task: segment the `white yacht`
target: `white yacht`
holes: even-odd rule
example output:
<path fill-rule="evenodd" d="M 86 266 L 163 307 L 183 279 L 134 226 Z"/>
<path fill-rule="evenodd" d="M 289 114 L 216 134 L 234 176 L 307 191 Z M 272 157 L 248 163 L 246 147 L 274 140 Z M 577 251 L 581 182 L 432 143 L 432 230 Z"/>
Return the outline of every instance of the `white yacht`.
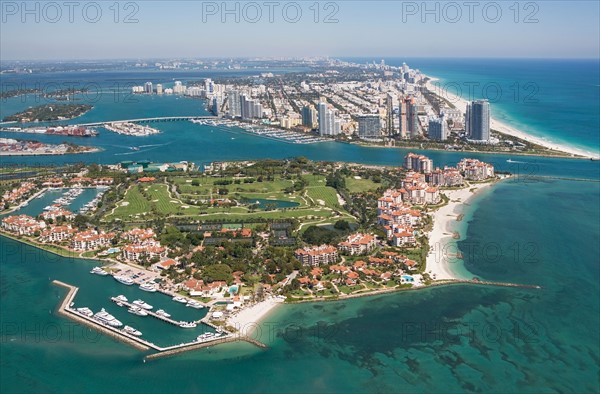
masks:
<path fill-rule="evenodd" d="M 136 336 L 141 336 L 142 334 L 140 331 L 132 327 L 126 325 L 125 327 L 124 325 L 123 331 L 129 334 Z"/>
<path fill-rule="evenodd" d="M 185 298 L 180 296 L 176 296 L 172 298 L 175 301 L 181 303 L 186 303 L 189 301 Z"/>
<path fill-rule="evenodd" d="M 134 284 L 133 280 L 129 278 L 128 277 L 115 275 L 114 278 L 116 280 L 121 283 L 129 286 Z"/>
<path fill-rule="evenodd" d="M 94 316 L 95 319 L 100 322 L 107 325 L 114 327 L 119 327 L 123 325 L 122 323 L 113 316 L 107 312 L 106 312 L 104 308 L 102 308 L 100 312 L 97 312 Z"/>
<path fill-rule="evenodd" d="M 108 272 L 107 272 L 101 268 L 96 266 L 90 272 L 90 273 L 99 275 L 104 276 L 108 275 Z"/>
<path fill-rule="evenodd" d="M 119 302 L 128 302 L 128 299 L 123 295 L 117 295 L 119 296 L 115 297 L 115 300 Z"/>
<path fill-rule="evenodd" d="M 160 310 L 156 311 L 156 314 L 162 316 L 166 318 L 171 317 L 171 315 L 166 312 L 162 309 L 158 309 Z"/>
<path fill-rule="evenodd" d="M 179 326 L 182 328 L 193 328 L 197 327 L 197 324 L 193 322 L 183 322 L 183 321 L 179 323 Z"/>
<path fill-rule="evenodd" d="M 133 306 L 128 309 L 128 312 L 139 316 L 147 316 L 148 314 L 146 311 L 138 306 Z"/>
<path fill-rule="evenodd" d="M 152 284 L 148 282 L 141 284 L 139 287 L 141 290 L 149 292 L 155 292 L 157 291 L 156 287 Z"/>
<path fill-rule="evenodd" d="M 92 317 L 93 316 L 93 312 L 90 308 L 84 307 L 80 307 L 82 308 L 77 308 L 76 311 L 83 315 L 88 317 Z"/>
<path fill-rule="evenodd" d="M 140 299 L 133 301 L 133 304 L 142 308 L 145 309 L 149 310 L 153 308 L 153 306 L 147 303 Z"/>
<path fill-rule="evenodd" d="M 202 304 L 197 301 L 193 300 L 190 300 L 186 305 L 187 307 L 191 307 L 196 309 L 200 309 L 204 307 Z"/>

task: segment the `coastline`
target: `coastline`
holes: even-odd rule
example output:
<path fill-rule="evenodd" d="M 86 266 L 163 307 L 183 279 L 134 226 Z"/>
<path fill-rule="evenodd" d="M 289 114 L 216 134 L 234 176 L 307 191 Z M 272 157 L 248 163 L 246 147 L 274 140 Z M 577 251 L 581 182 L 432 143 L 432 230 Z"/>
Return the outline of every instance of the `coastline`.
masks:
<path fill-rule="evenodd" d="M 257 328 L 258 328 L 268 315 L 275 311 L 279 306 L 283 304 L 283 301 L 275 298 L 270 298 L 259 302 L 251 306 L 238 310 L 225 321 L 227 325 L 235 328 L 239 332 L 248 337 L 252 337 Z"/>
<path fill-rule="evenodd" d="M 470 200 L 477 195 L 483 190 L 495 185 L 497 181 L 493 181 L 479 184 L 472 184 L 464 188 L 453 190 L 445 190 L 444 193 L 450 199 L 447 204 L 433 212 L 433 226 L 432 231 L 428 234 L 430 250 L 426 258 L 426 272 L 435 280 L 469 280 L 473 278 L 467 278 L 452 270 L 452 264 L 456 264 L 460 258 L 458 254 L 460 252 L 456 246 L 456 240 L 450 225 L 458 220 L 462 213 L 458 211 Z M 510 178 L 511 177 L 502 177 L 499 181 Z"/>
<path fill-rule="evenodd" d="M 564 152 L 568 154 L 582 156 L 585 158 L 600 159 L 599 153 L 594 153 L 578 148 L 550 141 L 543 138 L 534 136 L 526 133 L 516 128 L 497 120 L 492 116 L 490 120 L 490 128 L 496 130 L 501 133 L 516 137 L 552 150 Z M 468 101 L 452 93 L 433 83 L 440 79 L 426 75 L 429 79 L 425 85 L 427 89 L 436 95 L 448 101 L 465 114 Z"/>
<path fill-rule="evenodd" d="M 72 152 L 42 152 L 43 153 L 37 152 L 10 152 L 0 151 L 0 157 L 2 156 L 9 157 L 14 156 L 12 157 L 21 156 L 57 156 L 74 154 L 78 154 L 95 153 L 103 151 L 101 148 L 94 147 L 88 150 Z"/>

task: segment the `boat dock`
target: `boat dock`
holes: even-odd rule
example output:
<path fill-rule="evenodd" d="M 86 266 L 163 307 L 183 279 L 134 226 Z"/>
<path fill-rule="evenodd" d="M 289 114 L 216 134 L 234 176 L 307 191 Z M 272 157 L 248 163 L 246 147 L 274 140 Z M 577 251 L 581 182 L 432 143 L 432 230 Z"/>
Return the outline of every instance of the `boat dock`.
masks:
<path fill-rule="evenodd" d="M 152 348 L 156 350 L 160 350 L 160 348 L 154 344 L 113 327 L 102 324 L 92 318 L 82 314 L 70 307 L 78 291 L 78 288 L 56 280 L 54 280 L 53 284 L 69 289 L 67 295 L 59 307 L 58 312 L 62 315 L 66 316 L 84 325 L 90 326 L 105 334 L 120 340 L 133 346 L 141 350 L 148 350 Z"/>
<path fill-rule="evenodd" d="M 241 341 L 245 341 L 261 348 L 267 348 L 267 345 L 254 339 L 245 336 L 237 335 L 224 331 L 221 336 L 199 340 L 196 339 L 190 342 L 166 347 L 161 347 L 153 343 L 139 337 L 130 334 L 120 329 L 106 325 L 94 319 L 79 312 L 75 309 L 71 307 L 79 289 L 76 287 L 57 280 L 53 280 L 52 284 L 68 289 L 67 294 L 61 303 L 58 308 L 58 313 L 83 325 L 96 329 L 102 333 L 126 343 L 140 350 L 146 351 L 150 349 L 158 351 L 146 358 L 150 360 L 161 357 L 174 355 L 183 352 L 202 348 L 229 342 Z M 149 314 L 159 319 L 175 325 L 179 326 L 179 322 L 173 320 L 156 314 L 156 313 L 146 310 Z M 203 323 L 215 328 L 219 328 L 211 323 L 200 320 L 195 323 Z M 110 299 L 116 302 L 120 302 L 124 305 L 133 306 L 133 304 L 119 301 L 113 297 Z"/>
<path fill-rule="evenodd" d="M 160 315 L 155 312 L 151 310 L 144 309 L 142 308 L 149 315 L 168 323 L 177 326 L 179 326 L 181 322 L 180 321 L 176 321 L 170 318 Z M 115 297 L 111 297 L 111 301 L 112 301 L 118 304 L 116 305 L 124 306 L 128 308 L 134 307 L 138 305 L 127 302 L 122 301 L 118 299 Z M 199 324 L 197 323 L 202 323 L 202 320 L 197 320 L 199 321 L 194 321 L 194 323 Z"/>

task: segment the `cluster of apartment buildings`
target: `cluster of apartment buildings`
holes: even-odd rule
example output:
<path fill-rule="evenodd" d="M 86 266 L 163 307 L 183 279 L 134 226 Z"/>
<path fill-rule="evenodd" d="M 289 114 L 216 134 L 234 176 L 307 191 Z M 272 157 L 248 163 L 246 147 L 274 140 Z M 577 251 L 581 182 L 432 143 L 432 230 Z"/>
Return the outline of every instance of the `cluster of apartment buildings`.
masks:
<path fill-rule="evenodd" d="M 140 262 L 145 259 L 149 260 L 157 258 L 160 259 L 166 257 L 167 251 L 165 247 L 161 246 L 159 241 L 155 237 L 156 235 L 152 229 L 145 229 L 135 228 L 121 234 L 121 237 L 125 240 L 130 243 L 122 248 L 121 257 L 126 261 Z"/>
<path fill-rule="evenodd" d="M 295 257 L 305 265 L 316 266 L 324 264 L 328 265 L 337 262 L 339 256 L 338 251 L 349 255 L 357 255 L 367 253 L 375 248 L 376 244 L 376 237 L 371 234 L 356 233 L 347 237 L 346 241 L 341 242 L 336 246 L 331 245 L 309 246 L 295 250 Z"/>
<path fill-rule="evenodd" d="M 392 189 L 388 189 L 383 196 L 378 199 L 378 223 L 384 227 L 388 239 L 393 245 L 398 247 L 413 246 L 417 244 L 414 227 L 420 224 L 422 216 L 420 210 L 413 209 L 408 205 L 403 202 L 403 195 L 407 191 Z"/>
<path fill-rule="evenodd" d="M 31 193 L 31 192 L 35 190 L 36 186 L 33 182 L 22 182 L 18 187 L 4 193 L 2 196 L 0 203 L 0 209 L 3 209 L 6 204 L 13 204 L 21 201 L 28 197 Z"/>
<path fill-rule="evenodd" d="M 32 236 L 36 233 L 46 228 L 46 224 L 44 221 L 36 219 L 30 216 L 26 215 L 16 215 L 6 217 L 2 221 L 2 228 L 7 231 L 15 234 L 20 235 Z"/>

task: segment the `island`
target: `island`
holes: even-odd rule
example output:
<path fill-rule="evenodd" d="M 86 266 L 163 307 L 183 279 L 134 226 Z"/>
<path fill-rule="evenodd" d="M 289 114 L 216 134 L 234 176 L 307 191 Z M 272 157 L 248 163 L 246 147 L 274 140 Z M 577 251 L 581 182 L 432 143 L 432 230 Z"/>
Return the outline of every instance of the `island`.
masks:
<path fill-rule="evenodd" d="M 23 140 L 0 138 L 0 156 L 27 156 L 50 155 L 57 155 L 74 154 L 98 152 L 100 149 L 93 147 L 75 145 L 70 143 L 54 144 L 48 144 L 30 140 Z"/>
<path fill-rule="evenodd" d="M 18 113 L 4 117 L 3 122 L 19 122 L 23 123 L 30 122 L 42 122 L 73 119 L 86 113 L 93 108 L 91 105 L 83 104 L 47 104 L 45 105 L 33 107 Z"/>

